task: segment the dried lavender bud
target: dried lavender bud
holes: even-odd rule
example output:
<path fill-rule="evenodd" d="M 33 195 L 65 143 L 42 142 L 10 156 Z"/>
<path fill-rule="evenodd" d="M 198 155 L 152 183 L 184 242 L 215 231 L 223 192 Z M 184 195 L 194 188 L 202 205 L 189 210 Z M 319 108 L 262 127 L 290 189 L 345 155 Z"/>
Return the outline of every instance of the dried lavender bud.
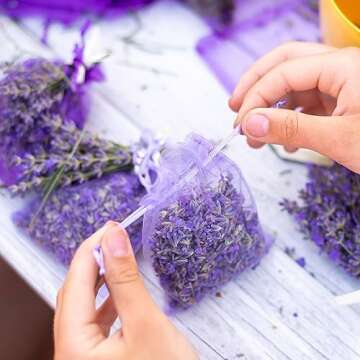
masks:
<path fill-rule="evenodd" d="M 299 266 L 304 268 L 306 265 L 306 261 L 304 257 L 300 257 L 300 258 L 295 259 L 296 262 Z"/>
<path fill-rule="evenodd" d="M 207 186 L 200 191 L 191 187 L 184 190 L 180 196 L 166 207 L 161 209 L 149 242 L 150 254 L 155 272 L 159 276 L 161 284 L 170 300 L 170 306 L 175 307 L 186 308 L 199 301 L 208 293 L 215 293 L 218 288 L 246 269 L 255 267 L 267 250 L 255 208 L 245 206 L 245 197 L 233 186 L 231 174 L 222 176 L 215 185 Z"/>
<path fill-rule="evenodd" d="M 289 212 L 295 219 L 298 223 L 302 232 L 318 245 L 317 246 L 328 255 L 330 259 L 343 268 L 352 275 L 358 277 L 360 277 L 360 175 L 352 172 L 341 165 L 336 164 L 331 168 L 309 165 L 309 178 L 304 189 L 301 190 L 299 194 L 300 201 L 292 201 L 285 199 L 281 204 L 285 210 Z"/>
<path fill-rule="evenodd" d="M 23 210 L 15 214 L 14 219 L 15 223 L 26 231 L 30 237 L 54 254 L 63 264 L 69 264 L 76 250 L 81 243 L 109 220 L 121 221 L 137 208 L 145 192 L 136 175 L 131 172 L 122 172 L 105 176 L 100 179 L 91 180 L 80 185 L 76 185 L 56 190 L 50 197 L 38 215 L 33 219 L 34 214 L 40 207 L 42 199 L 38 198 L 33 201 Z M 141 233 L 142 225 L 141 221 L 133 224 L 127 229 L 135 251 L 139 249 L 141 242 Z"/>

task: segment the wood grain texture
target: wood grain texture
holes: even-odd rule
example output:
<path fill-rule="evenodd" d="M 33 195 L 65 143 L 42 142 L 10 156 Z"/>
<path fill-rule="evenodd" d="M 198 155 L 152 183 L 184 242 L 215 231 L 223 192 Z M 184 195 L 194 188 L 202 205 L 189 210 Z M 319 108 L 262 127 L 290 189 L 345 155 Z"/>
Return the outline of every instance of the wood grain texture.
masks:
<path fill-rule="evenodd" d="M 281 211 L 278 203 L 284 197 L 294 198 L 306 180 L 306 169 L 302 166 L 281 161 L 268 147 L 258 151 L 250 150 L 239 136 L 227 150 L 228 155 L 239 164 L 256 200 L 261 220 L 266 230 L 277 239 L 269 254 L 255 271 L 250 271 L 242 275 L 221 290 L 221 297 L 209 297 L 200 304 L 187 311 L 172 316 L 173 321 L 193 342 L 204 359 L 292 359 L 348 359 L 360 359 L 360 345 L 357 340 L 360 334 L 360 307 L 347 308 L 335 305 L 332 296 L 359 288 L 359 283 L 337 268 L 319 253 L 315 245 L 303 240 L 291 218 Z M 99 23 L 104 46 L 112 51 L 112 56 L 104 64 L 108 77 L 107 82 L 96 86 L 89 127 L 121 141 L 132 141 L 137 138 L 142 128 L 147 127 L 159 132 L 172 139 L 181 139 L 192 130 L 216 141 L 231 130 L 233 115 L 227 107 L 228 95 L 195 52 L 194 47 L 199 38 L 207 34 L 209 30 L 199 18 L 180 5 L 164 1 L 149 8 L 135 16 L 130 16 L 107 23 Z M 3 195 L 0 199 L 0 253 L 49 304 L 54 305 L 57 290 L 60 286 L 67 271 L 39 247 L 17 231 L 9 216 L 22 203 Z M 58 25 L 52 28 L 49 35 L 49 49 L 40 45 L 41 23 L 31 20 L 16 25 L 3 17 L 0 22 L 1 60 L 12 58 L 20 54 L 43 54 L 47 56 L 70 54 L 72 45 L 78 35 L 76 29 L 65 29 Z M 283 26 L 274 24 L 276 30 L 244 36 L 244 47 L 238 50 L 244 56 L 239 58 L 239 65 L 245 69 L 246 64 L 266 50 L 264 43 L 274 46 L 279 42 L 290 39 L 288 35 L 276 36 L 286 31 Z M 139 262 L 148 288 L 159 303 L 163 303 L 161 290 L 149 264 L 140 255 Z M 284 253 L 285 247 L 296 247 L 296 255 L 306 257 L 306 267 L 302 268 Z M 305 21 L 293 13 L 294 22 Z M 135 37 L 126 37 L 139 27 Z"/>

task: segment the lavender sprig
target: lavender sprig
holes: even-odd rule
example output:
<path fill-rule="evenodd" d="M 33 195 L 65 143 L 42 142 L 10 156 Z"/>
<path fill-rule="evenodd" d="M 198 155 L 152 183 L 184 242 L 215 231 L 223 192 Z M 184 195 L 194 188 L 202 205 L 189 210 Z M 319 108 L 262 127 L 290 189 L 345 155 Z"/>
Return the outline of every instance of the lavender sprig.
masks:
<path fill-rule="evenodd" d="M 358 277 L 360 276 L 360 175 L 353 172 L 340 165 L 336 164 L 331 168 L 309 165 L 309 178 L 304 189 L 301 190 L 299 194 L 300 201 L 293 201 L 286 199 L 282 202 L 283 208 L 293 216 L 298 223 L 301 231 L 313 241 L 314 241 L 319 248 L 328 255 L 330 259 L 343 268 L 352 275 Z"/>
<path fill-rule="evenodd" d="M 122 170 L 129 170 L 132 166 L 132 154 L 129 148 L 110 141 L 104 140 L 89 132 L 80 130 L 72 122 L 61 126 L 55 129 L 51 133 L 51 139 L 46 143 L 32 147 L 33 153 L 29 152 L 20 155 L 14 155 L 11 160 L 11 164 L 16 175 L 15 181 L 8 188 L 14 194 L 22 194 L 31 190 L 45 188 L 51 179 L 52 175 L 61 168 L 64 168 L 62 175 L 57 186 L 66 186 L 76 183 L 82 183 L 93 178 L 99 178 L 105 174 Z M 82 136 L 82 138 L 72 158 L 67 156 L 71 151 L 77 140 Z"/>
<path fill-rule="evenodd" d="M 181 195 L 159 211 L 159 217 L 156 221 L 155 229 L 149 242 L 150 253 L 155 271 L 170 300 L 170 306 L 175 307 L 186 308 L 199 301 L 208 293 L 214 292 L 221 286 L 246 269 L 255 267 L 265 253 L 267 248 L 262 231 L 260 227 L 256 210 L 245 206 L 245 199 L 243 194 L 237 190 L 233 184 L 231 175 L 224 175 L 214 185 L 209 185 L 202 189 L 191 188 L 183 189 Z"/>
<path fill-rule="evenodd" d="M 134 172 L 121 172 L 108 175 L 100 179 L 91 180 L 81 184 L 58 189 L 51 194 L 45 205 L 41 207 L 42 200 L 40 196 L 34 200 L 23 210 L 15 214 L 14 219 L 15 223 L 22 228 L 37 242 L 53 253 L 63 264 L 69 264 L 77 248 L 81 243 L 109 220 L 121 221 L 137 208 L 145 192 Z M 141 242 L 141 233 L 142 225 L 141 221 L 133 224 L 127 229 L 135 251 L 139 249 Z M 34 219 L 33 214 L 38 208 L 42 209 Z"/>

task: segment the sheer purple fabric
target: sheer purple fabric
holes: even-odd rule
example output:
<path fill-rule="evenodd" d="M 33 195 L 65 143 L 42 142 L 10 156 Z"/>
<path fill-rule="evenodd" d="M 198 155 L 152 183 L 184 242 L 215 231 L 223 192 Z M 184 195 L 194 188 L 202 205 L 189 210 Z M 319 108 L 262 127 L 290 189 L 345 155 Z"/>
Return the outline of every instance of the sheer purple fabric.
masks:
<path fill-rule="evenodd" d="M 112 16 L 121 14 L 130 10 L 135 10 L 144 6 L 154 1 L 155 0 L 74 0 L 19 0 L 15 1 L 11 0 L 0 0 L 0 11 L 14 17 L 39 16 L 46 19 L 60 21 L 66 24 L 70 24 L 82 16 Z"/>
<path fill-rule="evenodd" d="M 318 18 L 316 9 L 310 0 L 257 0 L 253 1 L 237 0 L 232 24 L 224 28 L 214 27 L 212 33 L 199 41 L 197 48 L 199 53 L 215 75 L 228 91 L 232 92 L 245 69 L 258 57 L 263 55 L 275 47 L 285 42 L 294 40 L 305 41 L 318 41 L 320 37 L 318 26 Z"/>
<path fill-rule="evenodd" d="M 272 243 L 264 234 L 258 218 L 256 207 L 248 187 L 238 167 L 225 154 L 220 154 L 209 164 L 205 166 L 205 161 L 213 146 L 205 139 L 195 134 L 190 134 L 184 142 L 167 148 L 162 155 L 157 180 L 142 204 L 150 204 L 154 207 L 145 214 L 143 226 L 143 244 L 145 255 L 149 258 L 169 301 L 170 308 L 186 308 L 198 302 L 207 294 L 212 293 L 220 287 L 245 270 L 256 267 Z"/>

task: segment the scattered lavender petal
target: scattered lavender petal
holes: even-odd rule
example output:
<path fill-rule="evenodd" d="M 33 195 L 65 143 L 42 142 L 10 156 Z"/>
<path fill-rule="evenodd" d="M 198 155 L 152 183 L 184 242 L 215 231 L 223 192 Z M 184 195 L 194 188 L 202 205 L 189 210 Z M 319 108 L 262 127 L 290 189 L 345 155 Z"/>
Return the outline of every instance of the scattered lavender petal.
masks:
<path fill-rule="evenodd" d="M 292 258 L 294 257 L 296 250 L 294 247 L 290 247 L 286 246 L 284 249 L 285 254 Z"/>
<path fill-rule="evenodd" d="M 306 261 L 304 257 L 299 257 L 301 258 L 298 258 L 295 260 L 298 265 L 304 268 L 306 265 Z"/>

